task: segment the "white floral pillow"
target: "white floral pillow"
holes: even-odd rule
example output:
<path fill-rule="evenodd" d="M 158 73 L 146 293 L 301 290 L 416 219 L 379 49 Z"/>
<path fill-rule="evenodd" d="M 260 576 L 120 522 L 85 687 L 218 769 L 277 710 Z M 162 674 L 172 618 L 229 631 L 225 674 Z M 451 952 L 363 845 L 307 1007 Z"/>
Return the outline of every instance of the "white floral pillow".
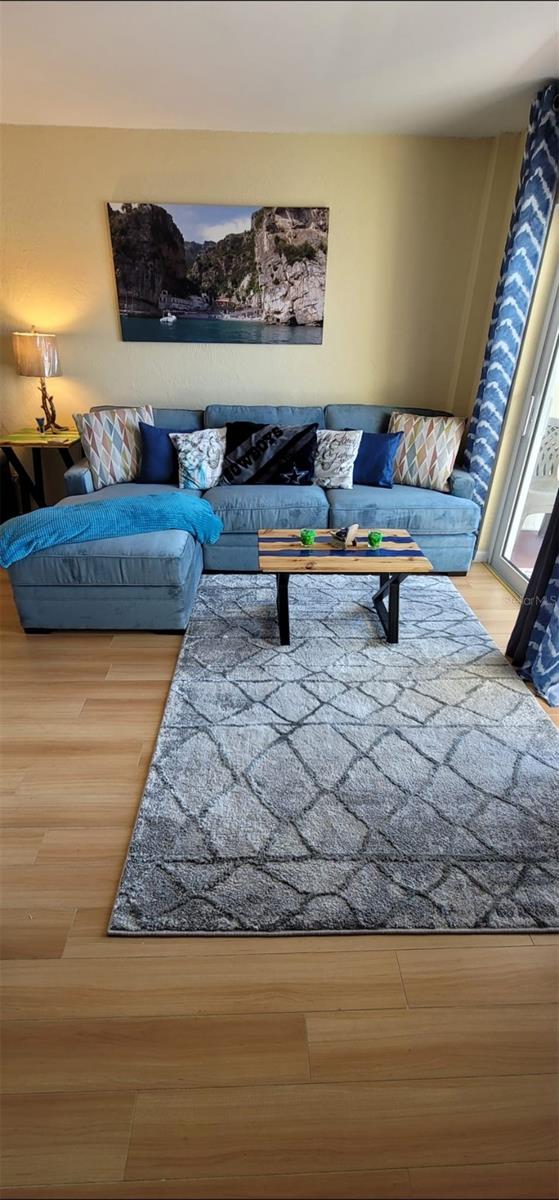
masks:
<path fill-rule="evenodd" d="M 362 437 L 362 430 L 352 431 L 322 430 L 318 429 L 317 434 L 317 451 L 314 470 L 314 482 L 325 488 L 337 488 L 348 489 L 353 487 L 353 470 Z"/>
<path fill-rule="evenodd" d="M 169 435 L 177 451 L 179 474 L 179 488 L 206 490 L 216 485 L 222 475 L 226 442 L 226 427 L 200 430 L 189 433 L 173 433 Z"/>
<path fill-rule="evenodd" d="M 153 426 L 153 410 L 151 406 L 140 408 L 113 408 L 101 409 L 84 414 L 72 414 L 80 436 L 83 450 L 89 464 L 95 490 L 114 484 L 134 481 L 139 473 L 141 457 L 141 437 L 139 427 L 140 421 Z"/>

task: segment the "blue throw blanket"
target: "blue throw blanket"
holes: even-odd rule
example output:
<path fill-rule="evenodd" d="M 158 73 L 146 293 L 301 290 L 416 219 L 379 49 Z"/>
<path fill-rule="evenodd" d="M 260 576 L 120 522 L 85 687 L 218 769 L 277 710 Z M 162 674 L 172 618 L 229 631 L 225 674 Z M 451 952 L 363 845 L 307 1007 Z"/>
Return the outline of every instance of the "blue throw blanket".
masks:
<path fill-rule="evenodd" d="M 0 528 L 0 566 L 5 568 L 24 558 L 54 545 L 90 541 L 169 529 L 184 530 L 190 533 L 202 544 L 216 542 L 224 527 L 207 501 L 183 492 L 122 497 L 105 501 L 76 502 L 37 510 L 7 521 Z"/>

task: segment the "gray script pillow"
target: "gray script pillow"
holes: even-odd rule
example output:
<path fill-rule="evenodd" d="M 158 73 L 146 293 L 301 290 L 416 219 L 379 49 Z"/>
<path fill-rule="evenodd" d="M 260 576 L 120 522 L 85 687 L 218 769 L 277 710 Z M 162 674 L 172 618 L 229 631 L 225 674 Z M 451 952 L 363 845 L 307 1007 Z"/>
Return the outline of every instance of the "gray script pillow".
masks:
<path fill-rule="evenodd" d="M 317 433 L 318 447 L 315 461 L 314 482 L 325 488 L 341 488 L 348 489 L 353 487 L 353 470 L 362 437 L 362 430 L 350 431 L 322 430 L 318 429 Z"/>

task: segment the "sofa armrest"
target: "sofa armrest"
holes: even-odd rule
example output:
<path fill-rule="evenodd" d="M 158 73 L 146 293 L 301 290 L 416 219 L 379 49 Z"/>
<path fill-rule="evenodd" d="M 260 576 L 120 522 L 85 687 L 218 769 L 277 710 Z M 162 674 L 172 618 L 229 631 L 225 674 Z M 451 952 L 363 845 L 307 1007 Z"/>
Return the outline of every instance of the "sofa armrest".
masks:
<path fill-rule="evenodd" d="M 64 475 L 67 496 L 86 494 L 94 492 L 93 482 L 89 465 L 85 457 L 67 470 Z"/>
<path fill-rule="evenodd" d="M 474 479 L 465 469 L 455 468 L 451 474 L 449 484 L 451 494 L 466 499 L 473 499 L 474 495 Z"/>

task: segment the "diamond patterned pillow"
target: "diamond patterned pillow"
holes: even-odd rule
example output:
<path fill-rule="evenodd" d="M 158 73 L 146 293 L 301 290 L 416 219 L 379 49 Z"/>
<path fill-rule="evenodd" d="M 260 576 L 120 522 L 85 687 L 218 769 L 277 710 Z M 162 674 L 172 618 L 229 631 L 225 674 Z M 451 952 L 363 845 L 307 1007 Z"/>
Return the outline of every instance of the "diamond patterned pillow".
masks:
<path fill-rule="evenodd" d="M 226 442 L 226 427 L 210 428 L 189 433 L 173 433 L 169 436 L 177 451 L 179 472 L 179 488 L 206 490 L 216 485 L 222 474 Z"/>
<path fill-rule="evenodd" d="M 153 426 L 153 410 L 150 405 L 140 408 L 117 408 L 101 410 L 84 414 L 74 414 L 73 418 L 80 434 L 83 450 L 89 464 L 95 491 L 111 484 L 134 481 L 139 473 L 141 457 L 141 437 L 139 427 L 140 421 Z"/>
<path fill-rule="evenodd" d="M 450 490 L 448 482 L 456 460 L 465 426 L 465 421 L 454 417 L 436 416 L 431 417 L 395 412 L 390 416 L 389 433 L 403 432 L 403 437 L 396 454 L 394 469 L 394 483 L 419 487 L 446 492 Z"/>

